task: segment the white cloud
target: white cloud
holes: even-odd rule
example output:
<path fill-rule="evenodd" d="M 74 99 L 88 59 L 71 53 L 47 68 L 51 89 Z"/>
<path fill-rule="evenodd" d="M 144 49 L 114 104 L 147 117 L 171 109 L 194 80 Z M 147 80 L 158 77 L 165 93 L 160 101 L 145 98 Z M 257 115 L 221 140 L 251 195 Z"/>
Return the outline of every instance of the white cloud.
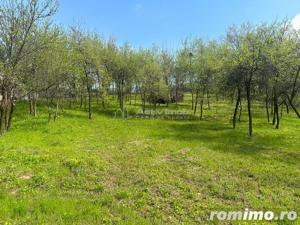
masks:
<path fill-rule="evenodd" d="M 300 14 L 297 15 L 292 19 L 291 24 L 294 29 L 299 30 L 300 30 Z"/>

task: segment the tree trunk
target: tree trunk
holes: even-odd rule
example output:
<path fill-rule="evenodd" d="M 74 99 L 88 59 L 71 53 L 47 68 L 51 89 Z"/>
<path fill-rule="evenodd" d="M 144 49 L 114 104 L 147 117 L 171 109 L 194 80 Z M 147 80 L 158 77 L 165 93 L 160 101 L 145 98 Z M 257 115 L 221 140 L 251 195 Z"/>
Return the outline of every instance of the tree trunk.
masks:
<path fill-rule="evenodd" d="M 132 105 L 132 94 L 130 90 L 129 97 L 129 104 Z"/>
<path fill-rule="evenodd" d="M 29 109 L 29 114 L 32 115 L 33 113 L 33 105 L 32 98 L 30 94 L 28 94 Z"/>
<path fill-rule="evenodd" d="M 118 90 L 118 97 L 120 109 L 122 113 L 122 118 L 124 118 L 124 102 L 125 98 L 124 93 L 124 80 L 121 80 L 119 84 L 117 90 L 118 88 L 117 92 Z"/>
<path fill-rule="evenodd" d="M 240 106 L 239 117 L 238 121 L 239 119 L 239 122 L 241 122 L 242 110 L 242 99 L 240 99 Z"/>
<path fill-rule="evenodd" d="M 279 113 L 278 98 L 275 92 L 274 95 L 274 114 L 275 116 L 273 117 L 276 117 L 276 129 L 280 128 L 279 127 L 280 120 Z M 275 125 L 275 120 L 274 123 Z"/>
<path fill-rule="evenodd" d="M 289 107 L 286 101 L 284 101 L 284 103 L 286 107 L 286 113 L 289 114 Z"/>
<path fill-rule="evenodd" d="M 204 119 L 203 118 L 203 109 L 204 99 L 205 91 L 203 91 L 201 99 L 201 104 L 200 102 L 201 105 L 201 107 L 200 120 Z"/>
<path fill-rule="evenodd" d="M 87 106 L 87 96 L 85 94 L 84 99 L 84 109 L 86 112 Z"/>
<path fill-rule="evenodd" d="M 194 94 L 192 90 L 192 110 L 194 110 Z"/>
<path fill-rule="evenodd" d="M 299 111 L 298 113 L 296 106 L 295 108 L 294 104 L 290 103 L 291 106 L 294 111 L 298 117 L 299 119 L 300 117 Z"/>
<path fill-rule="evenodd" d="M 276 125 L 276 129 L 279 129 L 280 120 L 279 113 L 279 108 L 277 104 L 276 111 L 276 122 L 277 120 Z"/>
<path fill-rule="evenodd" d="M 2 135 L 4 133 L 5 129 L 5 117 L 6 111 L 4 105 L 1 105 L 0 114 L 0 135 Z"/>
<path fill-rule="evenodd" d="M 99 91 L 100 90 L 96 91 L 96 104 L 99 105 Z"/>
<path fill-rule="evenodd" d="M 59 104 L 57 99 L 56 106 L 56 110 L 54 116 L 54 122 L 57 120 L 58 116 Z"/>
<path fill-rule="evenodd" d="M 248 119 L 249 127 L 248 126 L 249 132 L 249 136 L 252 136 L 253 130 L 252 123 L 252 119 L 251 104 L 251 95 L 250 91 L 251 89 L 250 84 L 247 84 L 246 87 L 247 104 L 248 115 Z"/>
<path fill-rule="evenodd" d="M 276 112 L 275 107 L 276 109 L 275 102 L 275 94 L 273 89 L 273 94 L 272 109 L 272 117 L 273 115 L 272 123 L 273 127 L 274 126 L 276 122 Z"/>
<path fill-rule="evenodd" d="M 0 122 L 0 134 L 3 134 L 4 133 L 6 129 L 6 125 L 7 111 L 8 97 L 7 99 L 8 95 L 7 92 L 4 90 L 2 90 L 2 99 L 0 107 L 0 112 L 1 110 L 0 115 L 1 113 Z"/>
<path fill-rule="evenodd" d="M 207 98 L 208 110 L 212 109 L 211 108 L 210 105 L 210 98 L 209 91 L 207 91 Z"/>
<path fill-rule="evenodd" d="M 37 100 L 35 94 L 32 96 L 34 96 L 33 99 L 33 116 L 36 117 L 37 115 Z"/>
<path fill-rule="evenodd" d="M 51 119 L 52 112 L 50 111 L 52 111 L 51 106 L 51 101 L 50 103 L 49 98 L 47 95 L 46 99 L 48 108 L 48 123 L 50 123 Z"/>
<path fill-rule="evenodd" d="M 200 120 L 204 119 L 203 118 L 203 105 L 204 101 L 202 96 L 200 106 Z"/>
<path fill-rule="evenodd" d="M 145 114 L 145 110 L 146 104 L 145 102 L 146 100 L 145 97 L 146 99 L 145 93 L 141 93 L 141 106 L 143 114 Z"/>
<path fill-rule="evenodd" d="M 6 127 L 7 131 L 9 131 L 11 127 L 12 116 L 13 116 L 15 105 L 13 101 L 14 100 L 11 100 L 11 104 L 8 118 L 7 122 L 7 126 Z"/>
<path fill-rule="evenodd" d="M 62 97 L 60 102 L 61 102 L 60 106 L 62 114 L 64 111 L 64 97 Z M 72 104 L 71 107 L 69 108 L 72 108 Z M 72 98 L 71 101 L 72 103 Z"/>
<path fill-rule="evenodd" d="M 81 91 L 80 98 L 80 108 L 82 108 L 83 102 L 83 95 Z"/>
<path fill-rule="evenodd" d="M 269 114 L 273 115 L 274 113 L 274 101 L 271 101 L 271 113 Z"/>
<path fill-rule="evenodd" d="M 300 118 L 300 114 L 297 110 L 297 109 L 294 105 L 291 99 L 288 97 L 289 104 L 292 108 L 298 117 L 299 118 Z"/>
<path fill-rule="evenodd" d="M 268 122 L 270 122 L 269 106 L 268 104 L 269 98 L 267 94 L 265 101 L 265 104 L 267 116 Z"/>
<path fill-rule="evenodd" d="M 90 88 L 89 87 L 88 94 L 88 108 L 89 112 L 88 117 L 90 119 L 92 119 L 92 97 Z"/>
<path fill-rule="evenodd" d="M 240 102 L 241 95 L 241 91 L 242 90 L 238 89 L 238 93 L 237 97 L 236 104 L 233 117 L 233 126 L 234 130 L 236 126 L 236 118 L 238 109 Z"/>
<path fill-rule="evenodd" d="M 195 115 L 197 110 L 198 96 L 199 95 L 197 90 L 194 104 L 194 115 Z"/>
<path fill-rule="evenodd" d="M 217 93 L 216 94 L 215 96 L 216 100 L 216 108 L 215 106 L 216 110 L 216 116 L 218 113 L 218 105 L 219 97 Z"/>

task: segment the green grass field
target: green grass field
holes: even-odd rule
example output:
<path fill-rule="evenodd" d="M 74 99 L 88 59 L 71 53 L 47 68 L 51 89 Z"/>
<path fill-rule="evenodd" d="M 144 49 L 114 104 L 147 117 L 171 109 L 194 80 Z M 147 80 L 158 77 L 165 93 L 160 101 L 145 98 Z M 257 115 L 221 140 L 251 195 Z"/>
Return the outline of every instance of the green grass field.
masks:
<path fill-rule="evenodd" d="M 263 109 L 256 105 L 254 116 L 254 136 L 250 139 L 247 134 L 247 119 L 245 111 L 241 123 L 237 124 L 236 130 L 232 130 L 230 121 L 233 105 L 220 103 L 217 110 L 215 101 L 210 111 L 206 109 L 204 113 L 205 117 L 203 121 L 176 121 L 153 119 L 115 119 L 113 107 L 103 111 L 100 106 L 94 106 L 93 120 L 88 121 L 86 112 L 81 109 L 65 109 L 56 122 L 47 122 L 47 115 L 45 106 L 39 106 L 39 115 L 35 118 L 28 115 L 27 104 L 18 104 L 12 130 L 0 138 L 0 224 L 178 224 L 247 224 L 243 223 L 208 221 L 210 211 L 242 210 L 248 208 L 255 210 L 292 211 L 300 212 L 300 120 L 290 115 L 284 114 L 280 130 L 275 130 L 266 120 Z M 300 224 L 299 219 L 295 221 L 263 222 L 258 224 Z M 138 110 L 138 106 L 132 105 L 130 111 Z M 188 109 L 188 105 L 176 107 Z"/>

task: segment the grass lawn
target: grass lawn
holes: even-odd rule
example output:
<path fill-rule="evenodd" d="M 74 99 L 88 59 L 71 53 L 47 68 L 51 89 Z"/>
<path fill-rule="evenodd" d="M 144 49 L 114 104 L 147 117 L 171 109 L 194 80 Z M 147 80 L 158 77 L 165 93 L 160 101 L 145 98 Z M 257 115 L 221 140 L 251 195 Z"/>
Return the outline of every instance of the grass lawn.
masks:
<path fill-rule="evenodd" d="M 233 106 L 220 104 L 218 110 L 214 107 L 209 111 L 205 109 L 206 118 L 202 121 L 171 121 L 155 119 L 113 119 L 113 109 L 102 111 L 95 106 L 92 120 L 87 120 L 87 113 L 80 109 L 66 110 L 60 116 L 57 122 L 48 123 L 46 109 L 40 107 L 38 117 L 34 118 L 27 115 L 27 105 L 18 105 L 11 132 L 0 138 L 0 224 L 163 224 L 231 224 L 207 220 L 211 211 L 243 210 L 247 208 L 254 210 L 293 211 L 300 213 L 300 120 L 284 114 L 280 130 L 275 130 L 267 122 L 263 111 L 257 107 L 254 116 L 254 135 L 251 139 L 247 135 L 247 123 L 246 112 L 235 130 L 231 129 L 230 119 Z M 263 222 L 258 224 L 300 224 L 299 219 L 295 221 Z M 139 106 L 131 106 L 131 110 L 135 110 Z"/>

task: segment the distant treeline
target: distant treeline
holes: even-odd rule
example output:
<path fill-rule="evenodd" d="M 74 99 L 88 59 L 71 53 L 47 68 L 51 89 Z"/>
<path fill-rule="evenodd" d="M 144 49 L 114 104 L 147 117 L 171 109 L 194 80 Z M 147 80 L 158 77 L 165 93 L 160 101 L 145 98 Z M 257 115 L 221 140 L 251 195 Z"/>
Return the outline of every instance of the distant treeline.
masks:
<path fill-rule="evenodd" d="M 235 107 L 232 120 L 235 127 L 238 110 L 243 99 L 246 101 L 249 125 L 249 135 L 252 136 L 252 109 L 251 105 L 253 100 L 261 101 L 265 105 L 266 117 L 278 129 L 280 123 L 279 108 L 283 106 L 293 111 L 300 118 L 298 106 L 300 83 L 300 32 L 293 29 L 289 20 L 257 25 L 244 24 L 238 27 L 234 26 L 229 28 L 222 41 L 204 41 L 200 38 L 188 39 L 182 42 L 182 47 L 176 51 L 154 47 L 150 49 L 134 49 L 128 44 L 119 47 L 113 39 L 103 40 L 99 34 L 89 32 L 79 26 L 71 26 L 66 30 L 61 28 L 50 22 L 51 18 L 57 10 L 57 2 L 53 0 L 3 0 L 0 5 L 0 133 L 10 129 L 15 105 L 19 100 L 25 99 L 29 102 L 29 113 L 36 117 L 37 111 L 36 102 L 41 99 L 47 102 L 49 109 L 49 119 L 57 117 L 57 110 L 66 98 L 82 103 L 86 98 L 88 106 L 88 117 L 92 119 L 92 102 L 94 97 L 101 101 L 103 108 L 107 105 L 108 95 L 116 95 L 121 113 L 125 110 L 125 100 L 133 96 L 141 98 L 141 108 L 144 112 L 147 104 L 155 110 L 158 104 L 165 104 L 176 103 L 182 100 L 184 93 L 188 92 L 192 94 L 191 109 L 195 114 L 199 107 L 202 119 L 204 99 L 223 97 L 234 99 Z"/>

